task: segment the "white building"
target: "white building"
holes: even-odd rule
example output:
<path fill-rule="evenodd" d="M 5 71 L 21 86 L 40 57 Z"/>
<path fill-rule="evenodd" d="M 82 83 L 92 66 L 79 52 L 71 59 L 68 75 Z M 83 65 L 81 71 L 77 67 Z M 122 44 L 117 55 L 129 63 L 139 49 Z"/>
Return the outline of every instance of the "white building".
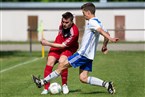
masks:
<path fill-rule="evenodd" d="M 61 16 L 64 12 L 69 11 L 73 13 L 75 17 L 75 18 L 74 22 L 78 25 L 81 34 L 80 37 L 83 33 L 83 29 L 85 25 L 85 21 L 84 19 L 80 8 L 83 3 L 70 3 L 66 2 L 68 3 L 2 3 L 0 6 L 1 6 L 0 13 L 1 13 L 0 18 L 0 25 L 1 41 L 28 41 L 30 36 L 29 33 L 28 28 L 29 28 L 36 31 L 32 31 L 32 36 L 33 40 L 40 40 L 41 38 L 41 33 L 36 32 L 37 28 L 40 23 L 40 21 L 43 21 L 43 28 L 48 31 L 44 31 L 44 37 L 49 40 L 53 41 L 58 32 L 58 27 L 61 21 Z M 111 36 L 115 36 L 120 38 L 121 40 L 130 41 L 145 41 L 145 3 L 115 3 L 99 3 L 93 2 L 96 6 L 96 15 L 102 22 L 106 29 L 108 29 L 111 35 Z M 100 38 L 101 41 L 104 38 Z"/>

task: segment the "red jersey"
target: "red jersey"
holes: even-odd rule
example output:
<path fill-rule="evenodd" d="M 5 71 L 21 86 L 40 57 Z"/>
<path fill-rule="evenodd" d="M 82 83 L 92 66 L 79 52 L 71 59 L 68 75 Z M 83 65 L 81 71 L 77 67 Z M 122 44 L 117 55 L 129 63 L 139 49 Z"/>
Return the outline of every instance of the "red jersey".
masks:
<path fill-rule="evenodd" d="M 51 47 L 51 49 L 49 50 L 53 51 L 60 50 L 58 51 L 62 50 L 61 51 L 65 50 L 69 50 L 73 52 L 77 52 L 76 51 L 78 48 L 78 44 L 79 32 L 77 27 L 74 23 L 70 29 L 65 29 L 67 30 L 63 29 L 62 25 L 60 25 L 59 30 L 59 32 L 54 42 L 55 43 L 63 44 L 67 46 L 66 47 L 62 49 L 63 48 L 57 48 Z"/>

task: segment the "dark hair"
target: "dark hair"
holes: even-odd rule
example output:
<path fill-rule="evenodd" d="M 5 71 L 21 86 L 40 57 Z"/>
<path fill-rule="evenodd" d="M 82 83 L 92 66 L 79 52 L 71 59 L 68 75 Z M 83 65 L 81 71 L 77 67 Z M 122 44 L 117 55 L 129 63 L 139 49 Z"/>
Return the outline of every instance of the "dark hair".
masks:
<path fill-rule="evenodd" d="M 93 3 L 89 2 L 84 4 L 81 6 L 81 10 L 82 9 L 86 11 L 89 11 L 93 14 L 95 14 L 95 5 Z"/>
<path fill-rule="evenodd" d="M 62 18 L 68 19 L 69 17 L 72 22 L 74 17 L 73 14 L 71 12 L 67 12 L 63 14 L 62 13 Z"/>

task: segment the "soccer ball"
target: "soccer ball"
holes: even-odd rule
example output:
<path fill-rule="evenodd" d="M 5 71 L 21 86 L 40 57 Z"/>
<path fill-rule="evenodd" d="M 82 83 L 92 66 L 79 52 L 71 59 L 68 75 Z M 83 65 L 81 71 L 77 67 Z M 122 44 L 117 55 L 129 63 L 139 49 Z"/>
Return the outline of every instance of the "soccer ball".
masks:
<path fill-rule="evenodd" d="M 61 88 L 60 84 L 59 84 L 55 82 L 53 83 L 51 83 L 49 87 L 49 90 L 51 94 L 59 94 L 61 92 Z"/>

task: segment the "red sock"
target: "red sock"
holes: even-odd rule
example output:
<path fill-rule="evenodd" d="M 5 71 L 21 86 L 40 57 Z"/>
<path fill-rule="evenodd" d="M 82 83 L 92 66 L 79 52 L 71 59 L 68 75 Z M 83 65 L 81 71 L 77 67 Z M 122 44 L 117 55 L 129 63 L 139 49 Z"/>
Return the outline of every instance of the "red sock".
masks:
<path fill-rule="evenodd" d="M 68 73 L 68 69 L 67 69 L 63 70 L 63 72 L 61 74 L 62 81 L 62 85 L 67 84 L 67 79 Z"/>
<path fill-rule="evenodd" d="M 52 72 L 53 67 L 51 66 L 46 65 L 44 72 L 44 78 Z M 48 82 L 48 83 L 44 85 L 44 89 L 47 89 L 47 91 L 50 85 L 50 82 Z"/>

